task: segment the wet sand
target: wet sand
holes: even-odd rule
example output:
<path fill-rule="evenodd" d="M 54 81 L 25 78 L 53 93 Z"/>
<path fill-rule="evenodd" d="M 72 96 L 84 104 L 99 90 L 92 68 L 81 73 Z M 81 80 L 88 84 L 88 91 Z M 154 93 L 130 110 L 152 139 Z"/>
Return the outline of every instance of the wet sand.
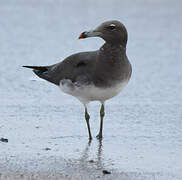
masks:
<path fill-rule="evenodd" d="M 67 158 L 65 159 L 61 157 L 53 155 L 44 155 L 38 154 L 38 156 L 31 157 L 31 158 L 24 155 L 20 157 L 16 156 L 12 156 L 0 159 L 1 161 L 1 165 L 4 164 L 4 167 L 0 166 L 0 179 L 5 180 L 11 179 L 15 180 L 22 179 L 32 179 L 47 180 L 49 179 L 54 180 L 58 179 L 63 180 L 82 180 L 86 179 L 93 180 L 99 179 L 108 180 L 118 179 L 123 180 L 145 180 L 143 179 L 151 180 L 158 179 L 163 180 L 174 179 L 172 178 L 178 179 L 176 175 L 175 176 L 169 173 L 156 172 L 134 171 L 128 171 L 120 169 L 110 169 L 112 163 L 105 164 L 102 153 L 102 143 L 99 143 L 97 151 L 96 158 L 93 159 L 89 157 L 92 144 L 88 143 L 83 152 L 80 153 L 81 156 L 77 159 L 73 158 L 69 159 Z"/>

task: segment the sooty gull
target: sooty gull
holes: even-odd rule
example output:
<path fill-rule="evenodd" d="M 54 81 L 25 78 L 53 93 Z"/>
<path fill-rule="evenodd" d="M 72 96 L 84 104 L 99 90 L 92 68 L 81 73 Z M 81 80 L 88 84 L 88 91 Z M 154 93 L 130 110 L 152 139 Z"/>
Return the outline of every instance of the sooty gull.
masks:
<path fill-rule="evenodd" d="M 94 30 L 84 32 L 80 34 L 79 39 L 90 37 L 100 37 L 106 41 L 99 50 L 87 52 L 82 52 L 74 54 L 68 57 L 61 62 L 53 65 L 47 66 L 22 66 L 28 68 L 32 68 L 34 73 L 38 76 L 60 87 L 63 92 L 74 96 L 83 103 L 85 110 L 85 117 L 87 125 L 90 140 L 92 139 L 89 122 L 90 117 L 87 111 L 87 104 L 91 101 L 101 101 L 100 116 L 100 129 L 98 135 L 96 136 L 98 139 L 102 139 L 102 135 L 104 111 L 104 105 L 105 101 L 117 95 L 123 88 L 128 82 L 131 76 L 132 68 L 126 54 L 127 35 L 127 31 L 124 25 L 118 21 L 114 20 L 112 21 L 108 21 L 103 23 Z"/>

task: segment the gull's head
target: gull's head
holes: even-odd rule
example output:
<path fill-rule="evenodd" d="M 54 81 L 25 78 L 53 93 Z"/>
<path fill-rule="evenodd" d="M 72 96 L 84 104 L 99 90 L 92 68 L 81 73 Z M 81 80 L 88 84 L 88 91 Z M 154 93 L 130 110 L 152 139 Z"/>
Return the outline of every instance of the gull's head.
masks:
<path fill-rule="evenodd" d="M 114 44 L 118 44 L 123 46 L 126 47 L 127 41 L 127 31 L 125 27 L 121 22 L 114 20 L 110 21 L 107 21 L 98 26 L 96 29 L 88 31 L 84 31 L 84 32 L 80 34 L 79 39 L 90 37 L 100 37 L 106 41 L 107 43 Z"/>

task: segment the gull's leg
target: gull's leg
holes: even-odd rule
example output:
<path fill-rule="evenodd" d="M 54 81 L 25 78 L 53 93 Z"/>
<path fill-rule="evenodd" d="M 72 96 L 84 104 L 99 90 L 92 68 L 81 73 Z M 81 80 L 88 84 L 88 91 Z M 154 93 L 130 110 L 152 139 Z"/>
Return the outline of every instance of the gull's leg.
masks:
<path fill-rule="evenodd" d="M 93 139 L 92 138 L 91 134 L 89 121 L 90 117 L 87 111 L 87 107 L 85 105 L 85 117 L 87 125 L 89 136 L 89 140 Z"/>
<path fill-rule="evenodd" d="M 105 114 L 104 109 L 104 103 L 102 103 L 100 111 L 100 128 L 99 133 L 96 137 L 99 139 L 102 139 L 102 135 L 103 123 L 103 119 Z"/>

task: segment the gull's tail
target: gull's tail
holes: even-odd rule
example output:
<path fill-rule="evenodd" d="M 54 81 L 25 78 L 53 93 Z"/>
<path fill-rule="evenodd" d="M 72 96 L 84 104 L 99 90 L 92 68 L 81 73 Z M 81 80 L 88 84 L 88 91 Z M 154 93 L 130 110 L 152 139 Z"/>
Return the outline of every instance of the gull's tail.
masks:
<path fill-rule="evenodd" d="M 59 74 L 59 72 L 57 76 L 57 71 L 54 70 L 56 69 L 52 67 L 56 66 L 54 65 L 50 66 L 24 66 L 22 67 L 33 69 L 33 71 L 37 76 L 41 78 L 57 85 L 59 85 L 60 80 L 59 76 L 57 79 L 57 77 Z"/>
<path fill-rule="evenodd" d="M 24 66 L 22 67 L 33 69 L 33 72 L 38 76 L 43 79 L 50 81 L 49 75 L 48 71 L 49 73 L 49 66 Z"/>

